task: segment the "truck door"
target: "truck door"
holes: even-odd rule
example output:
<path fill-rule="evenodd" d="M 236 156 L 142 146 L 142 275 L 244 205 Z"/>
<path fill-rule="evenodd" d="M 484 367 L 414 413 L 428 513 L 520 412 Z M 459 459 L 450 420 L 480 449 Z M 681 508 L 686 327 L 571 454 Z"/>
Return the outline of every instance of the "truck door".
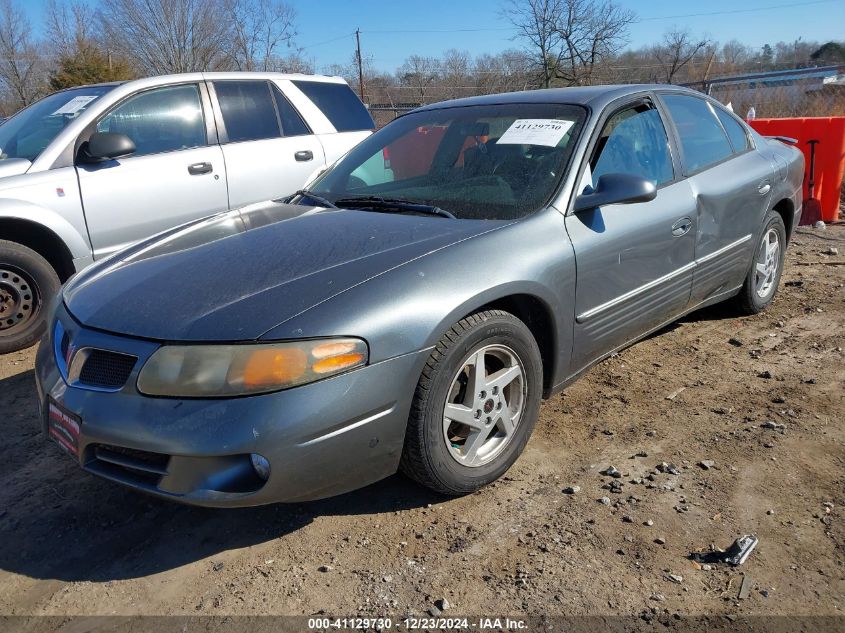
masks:
<path fill-rule="evenodd" d="M 209 109 L 197 82 L 151 88 L 135 94 L 114 106 L 97 121 L 95 131 L 126 134 L 134 143 L 137 151 L 128 157 L 93 164 L 77 161 L 76 167 L 85 214 L 95 259 L 104 257 L 121 248 L 169 228 L 227 209 L 226 173 L 221 149 L 215 139 Z"/>

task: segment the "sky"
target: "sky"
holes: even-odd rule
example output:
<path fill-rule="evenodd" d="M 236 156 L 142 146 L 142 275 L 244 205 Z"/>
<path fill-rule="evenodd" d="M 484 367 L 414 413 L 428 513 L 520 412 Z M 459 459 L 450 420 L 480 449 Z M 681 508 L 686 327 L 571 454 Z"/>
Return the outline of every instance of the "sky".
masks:
<path fill-rule="evenodd" d="M 498 52 L 521 45 L 513 38 L 514 30 L 499 13 L 504 0 L 287 0 L 298 12 L 296 42 L 305 57 L 314 61 L 318 72 L 333 63 L 348 64 L 355 50 L 354 29 L 360 29 L 362 52 L 377 69 L 392 72 L 410 55 L 439 56 L 450 47 L 468 51 L 472 55 Z M 710 0 L 702 2 L 614 0 L 618 4 L 634 11 L 639 19 L 629 30 L 629 47 L 635 48 L 658 41 L 666 30 L 675 26 L 689 29 L 695 34 L 704 34 L 720 42 L 736 39 L 755 48 L 776 41 L 812 40 L 825 41 L 845 38 L 845 0 L 746 0 Z M 40 22 L 46 0 L 19 0 L 29 13 L 34 25 Z M 93 6 L 99 0 L 87 0 Z"/>

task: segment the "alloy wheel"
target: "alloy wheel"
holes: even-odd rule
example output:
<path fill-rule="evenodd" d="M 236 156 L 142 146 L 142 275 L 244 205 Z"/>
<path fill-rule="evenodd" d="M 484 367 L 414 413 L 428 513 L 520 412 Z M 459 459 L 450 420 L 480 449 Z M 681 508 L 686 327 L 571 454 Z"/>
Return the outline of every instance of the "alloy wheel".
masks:
<path fill-rule="evenodd" d="M 773 292 L 777 279 L 777 275 L 780 264 L 780 241 L 778 231 L 771 227 L 765 234 L 759 249 L 755 265 L 755 291 L 760 298 L 766 298 Z"/>
<path fill-rule="evenodd" d="M 526 400 L 526 383 L 523 365 L 516 353 L 505 345 L 496 344 L 483 347 L 473 352 L 466 358 L 451 384 L 444 409 L 443 420 L 443 436 L 451 456 L 460 464 L 470 467 L 478 467 L 489 463 L 501 454 L 514 435 L 524 411 Z"/>

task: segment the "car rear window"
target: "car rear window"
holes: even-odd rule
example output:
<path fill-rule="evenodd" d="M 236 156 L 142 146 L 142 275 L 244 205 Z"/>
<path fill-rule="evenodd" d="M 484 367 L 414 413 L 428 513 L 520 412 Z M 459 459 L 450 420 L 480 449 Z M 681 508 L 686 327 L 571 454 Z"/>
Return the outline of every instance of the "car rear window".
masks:
<path fill-rule="evenodd" d="M 680 140 L 684 161 L 688 172 L 696 172 L 730 157 L 734 151 L 725 132 L 719 123 L 710 105 L 703 99 L 686 95 L 662 95 L 664 100 L 677 129 Z"/>
<path fill-rule="evenodd" d="M 213 83 L 226 129 L 229 142 L 237 142 L 276 138 L 281 136 L 278 119 L 268 83 L 263 81 L 215 81 Z"/>
<path fill-rule="evenodd" d="M 374 121 L 364 105 L 347 84 L 295 80 L 291 82 L 319 107 L 338 132 L 366 130 L 371 130 L 375 128 Z"/>

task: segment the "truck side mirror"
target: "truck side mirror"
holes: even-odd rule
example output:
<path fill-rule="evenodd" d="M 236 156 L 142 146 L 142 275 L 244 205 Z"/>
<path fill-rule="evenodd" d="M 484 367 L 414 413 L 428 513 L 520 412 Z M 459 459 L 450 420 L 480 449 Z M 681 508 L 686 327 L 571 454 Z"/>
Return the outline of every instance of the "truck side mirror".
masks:
<path fill-rule="evenodd" d="M 136 151 L 136 147 L 134 143 L 129 137 L 124 134 L 118 133 L 95 132 L 82 147 L 80 153 L 80 158 L 85 162 L 98 162 L 127 156 L 132 154 Z"/>

